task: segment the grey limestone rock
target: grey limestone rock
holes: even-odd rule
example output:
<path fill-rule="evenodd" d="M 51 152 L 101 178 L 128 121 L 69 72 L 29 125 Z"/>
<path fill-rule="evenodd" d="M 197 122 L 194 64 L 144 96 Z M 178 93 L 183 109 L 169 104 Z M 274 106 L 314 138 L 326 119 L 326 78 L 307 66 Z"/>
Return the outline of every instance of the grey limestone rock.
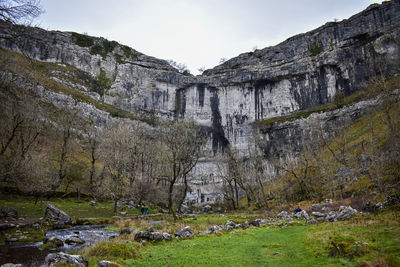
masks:
<path fill-rule="evenodd" d="M 190 227 L 191 226 L 187 226 L 179 230 L 177 230 L 174 234 L 175 236 L 183 239 L 188 238 L 190 238 L 194 236 L 194 233 Z"/>
<path fill-rule="evenodd" d="M 51 204 L 48 204 L 46 209 L 44 217 L 53 221 L 59 226 L 63 226 L 72 224 L 72 220 L 70 216 L 68 214 Z"/>
<path fill-rule="evenodd" d="M 267 224 L 267 221 L 263 219 L 255 219 L 254 221 L 250 222 L 250 225 L 257 227 L 260 227 L 262 225 Z"/>
<path fill-rule="evenodd" d="M 349 219 L 354 216 L 354 215 L 358 213 L 358 211 L 350 206 L 346 207 L 345 206 L 341 206 L 339 209 L 337 217 L 337 220 L 344 220 Z"/>
<path fill-rule="evenodd" d="M 309 220 L 309 216 L 307 212 L 304 210 L 300 211 L 302 212 L 298 212 L 294 214 L 294 217 L 298 219 L 304 219 Z"/>
<path fill-rule="evenodd" d="M 61 252 L 57 253 L 53 253 L 49 254 L 46 256 L 44 265 L 41 266 L 44 267 L 56 267 L 62 265 L 74 266 L 79 267 L 87 267 L 88 265 L 88 260 L 83 257 L 79 255 L 71 255 Z"/>

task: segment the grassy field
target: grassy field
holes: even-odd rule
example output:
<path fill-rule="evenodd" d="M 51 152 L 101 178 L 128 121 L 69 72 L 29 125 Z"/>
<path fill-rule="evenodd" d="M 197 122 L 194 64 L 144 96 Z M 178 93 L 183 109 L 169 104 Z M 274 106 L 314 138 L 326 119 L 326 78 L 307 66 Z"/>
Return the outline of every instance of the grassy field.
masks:
<path fill-rule="evenodd" d="M 96 266 L 97 262 L 103 259 L 111 260 L 117 262 L 123 266 L 400 266 L 400 211 L 386 211 L 377 214 L 367 215 L 358 215 L 350 220 L 332 223 L 324 223 L 313 225 L 301 225 L 281 227 L 272 227 L 250 228 L 246 230 L 235 230 L 231 232 L 222 232 L 216 235 L 204 236 L 196 235 L 193 239 L 154 243 L 148 242 L 143 245 L 133 241 L 133 235 L 123 236 L 111 242 L 104 242 L 86 249 L 82 253 L 90 262 L 90 266 Z M 206 214 L 196 224 L 192 221 L 192 228 L 202 229 L 208 224 Z M 209 215 L 211 221 L 222 223 L 226 218 L 217 219 L 216 215 Z M 178 225 L 170 224 L 170 233 Z"/>
<path fill-rule="evenodd" d="M 82 218 L 109 218 L 115 215 L 120 215 L 119 212 L 114 215 L 113 208 L 113 202 L 109 201 L 105 202 L 99 202 L 94 207 L 89 204 L 90 200 L 84 200 L 78 201 L 74 198 L 63 199 L 59 198 L 53 198 L 48 201 L 39 201 L 36 205 L 33 197 L 28 197 L 12 195 L 2 197 L 0 200 L 0 206 L 6 206 L 11 207 L 17 210 L 20 217 L 30 217 L 39 218 L 44 216 L 45 210 L 48 202 L 53 204 L 70 215 L 73 219 Z M 127 215 L 133 215 L 140 214 L 140 210 L 136 209 L 132 210 L 126 209 Z M 149 209 L 150 213 L 155 213 L 155 210 Z"/>

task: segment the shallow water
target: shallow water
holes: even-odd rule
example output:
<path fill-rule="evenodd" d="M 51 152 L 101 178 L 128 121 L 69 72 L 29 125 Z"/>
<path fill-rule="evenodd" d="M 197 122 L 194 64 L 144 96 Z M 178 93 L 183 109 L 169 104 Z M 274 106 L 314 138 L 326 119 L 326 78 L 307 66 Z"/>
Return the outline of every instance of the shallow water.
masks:
<path fill-rule="evenodd" d="M 64 246 L 53 250 L 40 250 L 39 246 L 43 244 L 42 242 L 32 243 L 9 242 L 0 246 L 0 265 L 7 263 L 23 264 L 25 266 L 31 267 L 36 267 L 40 265 L 48 254 L 52 252 L 59 251 L 67 252 L 69 251 L 78 250 L 86 246 L 92 245 L 97 242 L 110 240 L 111 238 L 119 235 L 119 233 L 114 231 L 105 230 L 106 225 L 88 225 L 84 226 L 76 226 L 66 229 L 51 230 L 45 233 L 47 238 L 55 236 L 64 242 L 69 238 L 74 237 L 78 237 L 86 242 L 83 244 L 73 244 L 69 245 L 64 243 Z"/>

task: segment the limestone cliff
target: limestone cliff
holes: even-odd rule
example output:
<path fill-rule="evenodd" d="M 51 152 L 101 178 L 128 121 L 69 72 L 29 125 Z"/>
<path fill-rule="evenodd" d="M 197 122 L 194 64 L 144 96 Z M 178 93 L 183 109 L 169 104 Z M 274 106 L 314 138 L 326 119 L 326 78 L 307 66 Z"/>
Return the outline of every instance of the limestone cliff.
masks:
<path fill-rule="evenodd" d="M 395 71 L 388 62 L 399 59 L 400 53 L 400 0 L 390 1 L 372 5 L 360 13 L 340 22 L 330 22 L 312 31 L 292 37 L 278 45 L 239 55 L 212 69 L 206 71 L 200 76 L 186 76 L 180 73 L 165 61 L 148 56 L 126 46 L 105 39 L 68 32 L 48 31 L 39 28 L 27 27 L 0 22 L 0 48 L 21 52 L 28 57 L 45 62 L 52 62 L 77 68 L 94 81 L 103 72 L 108 82 L 104 91 L 96 91 L 89 84 L 77 85 L 56 77 L 56 72 L 53 78 L 59 82 L 92 98 L 141 116 L 149 113 L 159 119 L 168 120 L 181 119 L 195 122 L 209 130 L 210 140 L 207 146 L 209 157 L 200 161 L 194 173 L 209 179 L 216 169 L 212 156 L 221 152 L 229 144 L 245 153 L 252 143 L 252 132 L 254 128 L 254 122 L 293 113 L 330 102 L 338 91 L 349 95 L 364 88 L 370 77 L 381 74 L 392 75 Z M 277 150 L 281 144 L 290 144 L 290 149 L 297 150 L 310 125 L 311 118 L 255 128 L 263 137 L 264 142 L 261 146 L 267 156 Z M 347 107 L 339 113 L 350 121 L 361 115 L 363 106 Z M 331 118 L 339 115 L 332 112 L 320 115 L 320 119 L 335 124 Z"/>

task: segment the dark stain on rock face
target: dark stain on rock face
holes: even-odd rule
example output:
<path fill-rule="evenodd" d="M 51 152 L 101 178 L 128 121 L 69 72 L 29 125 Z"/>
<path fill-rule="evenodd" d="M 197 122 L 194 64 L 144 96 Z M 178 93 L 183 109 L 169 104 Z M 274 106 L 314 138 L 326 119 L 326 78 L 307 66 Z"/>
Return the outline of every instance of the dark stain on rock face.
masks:
<path fill-rule="evenodd" d="M 186 108 L 186 99 L 185 88 L 181 89 L 179 89 L 176 91 L 175 104 L 175 117 L 178 118 L 183 118 L 185 114 Z"/>
<path fill-rule="evenodd" d="M 204 102 L 205 90 L 205 85 L 203 84 L 198 84 L 197 87 L 198 98 L 199 102 L 199 106 L 202 107 L 204 106 Z"/>
<path fill-rule="evenodd" d="M 213 87 L 208 87 L 207 90 L 211 93 L 210 100 L 211 111 L 212 131 L 212 145 L 213 153 L 215 154 L 219 151 L 224 151 L 224 149 L 228 146 L 229 142 L 226 138 L 222 127 L 221 120 L 221 116 L 219 108 L 219 101 L 217 88 Z"/>

